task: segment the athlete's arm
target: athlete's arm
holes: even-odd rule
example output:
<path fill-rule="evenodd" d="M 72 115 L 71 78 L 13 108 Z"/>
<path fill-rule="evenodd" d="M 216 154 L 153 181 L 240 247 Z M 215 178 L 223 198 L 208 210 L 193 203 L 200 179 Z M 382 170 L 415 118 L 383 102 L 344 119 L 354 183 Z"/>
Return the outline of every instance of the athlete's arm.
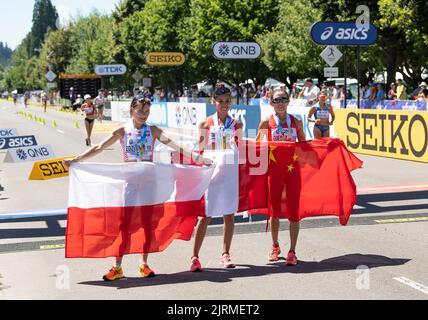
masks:
<path fill-rule="evenodd" d="M 329 110 L 330 113 L 332 118 L 330 122 L 329 121 L 330 126 L 331 124 L 332 126 L 335 119 L 335 114 L 332 107 L 330 105 Z"/>
<path fill-rule="evenodd" d="M 308 122 L 318 123 L 317 122 L 318 119 L 312 119 L 312 117 L 316 111 L 316 107 L 314 106 L 315 107 L 311 107 L 308 114 Z"/>
<path fill-rule="evenodd" d="M 302 121 L 299 119 L 295 118 L 296 120 L 297 126 L 298 128 L 297 133 L 298 141 L 301 142 L 306 141 L 305 133 L 303 127 Z"/>
<path fill-rule="evenodd" d="M 165 135 L 164 131 L 160 128 L 156 126 L 152 126 L 152 131 L 154 138 L 159 140 L 162 143 L 168 146 L 186 156 L 190 158 L 198 164 L 211 165 L 212 161 L 199 155 L 199 154 L 185 148 L 179 145 L 172 140 L 167 136 Z"/>
<path fill-rule="evenodd" d="M 107 148 L 111 146 L 124 136 L 124 127 L 122 127 L 117 129 L 110 134 L 110 136 L 100 143 L 92 147 L 80 155 L 74 158 L 65 159 L 63 162 L 68 168 L 72 163 L 85 161 L 86 160 L 100 153 Z"/>
<path fill-rule="evenodd" d="M 240 120 L 236 120 L 236 134 L 238 141 L 242 140 L 243 134 L 243 124 Z"/>
<path fill-rule="evenodd" d="M 268 134 L 267 136 L 268 126 L 269 121 L 270 120 L 266 119 L 262 121 L 261 121 L 258 128 L 258 133 L 256 137 L 256 141 L 262 141 L 265 137 L 267 141 L 268 139 Z"/>
<path fill-rule="evenodd" d="M 199 150 L 204 150 L 205 147 L 208 143 L 207 138 L 208 140 L 209 132 L 208 134 L 208 130 L 206 127 L 207 123 L 206 119 L 199 124 L 198 130 L 199 136 L 199 140 L 198 144 L 199 146 Z"/>

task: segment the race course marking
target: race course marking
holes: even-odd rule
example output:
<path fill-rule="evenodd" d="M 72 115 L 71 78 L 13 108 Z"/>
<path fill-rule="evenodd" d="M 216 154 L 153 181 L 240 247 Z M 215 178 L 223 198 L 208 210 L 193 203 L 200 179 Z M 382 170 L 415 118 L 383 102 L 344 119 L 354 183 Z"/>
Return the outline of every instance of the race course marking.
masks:
<path fill-rule="evenodd" d="M 428 221 L 428 217 L 415 217 L 413 218 L 404 218 L 392 219 L 374 220 L 375 222 L 380 223 L 396 223 L 411 222 L 424 221 Z"/>
<path fill-rule="evenodd" d="M 412 287 L 412 288 L 424 293 L 427 295 L 428 295 L 428 287 L 422 284 L 416 282 L 404 277 L 395 277 L 393 279 L 406 285 Z"/>

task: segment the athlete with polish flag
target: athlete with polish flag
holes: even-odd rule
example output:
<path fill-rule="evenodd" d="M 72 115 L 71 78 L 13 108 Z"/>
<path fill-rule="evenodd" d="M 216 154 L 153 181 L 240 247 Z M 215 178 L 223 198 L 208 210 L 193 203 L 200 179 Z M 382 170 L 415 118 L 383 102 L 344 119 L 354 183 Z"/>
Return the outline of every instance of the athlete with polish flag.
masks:
<path fill-rule="evenodd" d="M 122 149 L 124 162 L 153 162 L 154 146 L 156 139 L 163 143 L 191 158 L 196 164 L 203 165 L 211 165 L 212 161 L 190 151 L 184 149 L 164 135 L 163 130 L 156 126 L 149 126 L 146 122 L 150 114 L 151 101 L 143 96 L 138 94 L 131 102 L 130 109 L 131 121 L 127 124 L 117 129 L 111 133 L 109 137 L 102 142 L 92 147 L 82 154 L 74 158 L 64 160 L 65 166 L 73 166 L 74 163 L 82 162 L 100 153 L 119 141 Z M 70 235 L 70 240 L 67 241 L 70 247 L 66 254 L 72 257 L 82 257 L 81 252 L 85 251 L 85 245 L 79 243 L 75 239 L 81 230 L 74 226 L 78 223 L 75 222 L 68 227 L 67 236 Z M 124 277 L 122 266 L 122 260 L 123 256 L 116 256 L 116 263 L 103 278 L 106 281 L 113 281 Z M 144 277 L 152 277 L 156 274 L 148 265 L 148 253 L 144 253 L 139 268 L 140 275 Z M 105 248 L 88 237 L 97 250 L 93 249 L 90 253 L 85 252 L 84 255 L 89 257 L 100 256 L 107 256 Z M 129 250 L 122 245 L 118 245 L 110 252 L 120 252 Z M 159 203 L 164 201 L 159 201 L 152 206 L 151 211 L 147 211 L 147 204 L 145 207 L 146 212 L 153 212 L 158 209 Z M 150 217 L 144 217 L 150 222 L 145 222 L 137 221 L 136 224 L 141 223 L 140 228 L 144 229 L 144 223 L 151 224 Z M 132 192 L 129 197 L 133 199 L 136 197 L 145 197 L 138 195 L 143 190 L 137 190 L 137 196 Z M 106 210 L 115 210 L 115 208 L 103 208 L 100 214 L 104 215 Z M 162 193 L 157 191 L 158 186 L 154 185 L 148 189 L 155 190 L 154 193 Z M 159 198 L 159 195 L 153 194 L 151 198 Z M 165 216 L 166 209 L 162 209 L 162 216 Z M 137 218 L 139 213 L 134 211 L 129 214 L 135 214 Z M 108 234 L 104 238 L 108 241 L 109 232 L 104 232 Z M 118 226 L 114 225 L 114 228 L 121 228 L 127 226 Z M 175 222 L 179 220 L 173 217 L 171 221 Z M 123 217 L 123 213 L 119 212 L 118 217 Z M 152 240 L 145 237 L 146 243 Z M 81 209 L 72 208 L 71 210 L 77 211 Z M 86 201 L 88 197 L 83 196 L 82 198 Z M 96 220 L 94 224 L 101 224 Z M 177 205 L 173 204 L 174 211 Z M 126 211 L 126 208 L 122 208 L 121 211 Z M 124 234 L 126 231 L 118 231 Z M 196 201 L 199 203 L 200 196 Z M 114 185 L 111 190 L 114 192 Z M 98 225 L 91 228 L 98 228 Z M 163 173 L 169 169 L 164 169 Z M 153 178 L 156 179 L 156 173 Z M 106 201 L 112 201 L 110 198 Z M 111 244 L 112 247 L 117 244 Z M 89 219 L 85 217 L 82 219 Z"/>

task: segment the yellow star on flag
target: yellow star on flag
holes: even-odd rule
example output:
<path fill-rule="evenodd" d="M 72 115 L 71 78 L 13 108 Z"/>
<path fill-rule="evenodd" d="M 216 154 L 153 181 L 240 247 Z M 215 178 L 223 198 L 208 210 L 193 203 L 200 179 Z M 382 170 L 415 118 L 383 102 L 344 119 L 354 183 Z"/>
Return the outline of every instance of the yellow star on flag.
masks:
<path fill-rule="evenodd" d="M 298 155 L 295 153 L 293 156 L 293 161 L 297 161 L 298 159 Z"/>
<path fill-rule="evenodd" d="M 270 145 L 269 148 L 270 148 L 269 155 L 269 159 L 275 162 L 277 162 L 277 161 L 273 153 L 273 152 L 277 147 L 278 146 L 274 146 Z"/>
<path fill-rule="evenodd" d="M 296 168 L 292 165 L 294 164 L 290 164 L 289 166 L 288 164 L 288 171 L 291 172 Z"/>

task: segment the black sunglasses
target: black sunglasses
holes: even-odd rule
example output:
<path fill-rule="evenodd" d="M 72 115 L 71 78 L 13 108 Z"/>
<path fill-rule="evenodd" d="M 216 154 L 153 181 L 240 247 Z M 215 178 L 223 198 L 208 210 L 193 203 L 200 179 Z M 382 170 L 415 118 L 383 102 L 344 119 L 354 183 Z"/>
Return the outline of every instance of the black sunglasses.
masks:
<path fill-rule="evenodd" d="M 289 99 L 286 97 L 277 97 L 279 98 L 275 98 L 271 100 L 274 103 L 285 103 L 289 102 Z"/>

